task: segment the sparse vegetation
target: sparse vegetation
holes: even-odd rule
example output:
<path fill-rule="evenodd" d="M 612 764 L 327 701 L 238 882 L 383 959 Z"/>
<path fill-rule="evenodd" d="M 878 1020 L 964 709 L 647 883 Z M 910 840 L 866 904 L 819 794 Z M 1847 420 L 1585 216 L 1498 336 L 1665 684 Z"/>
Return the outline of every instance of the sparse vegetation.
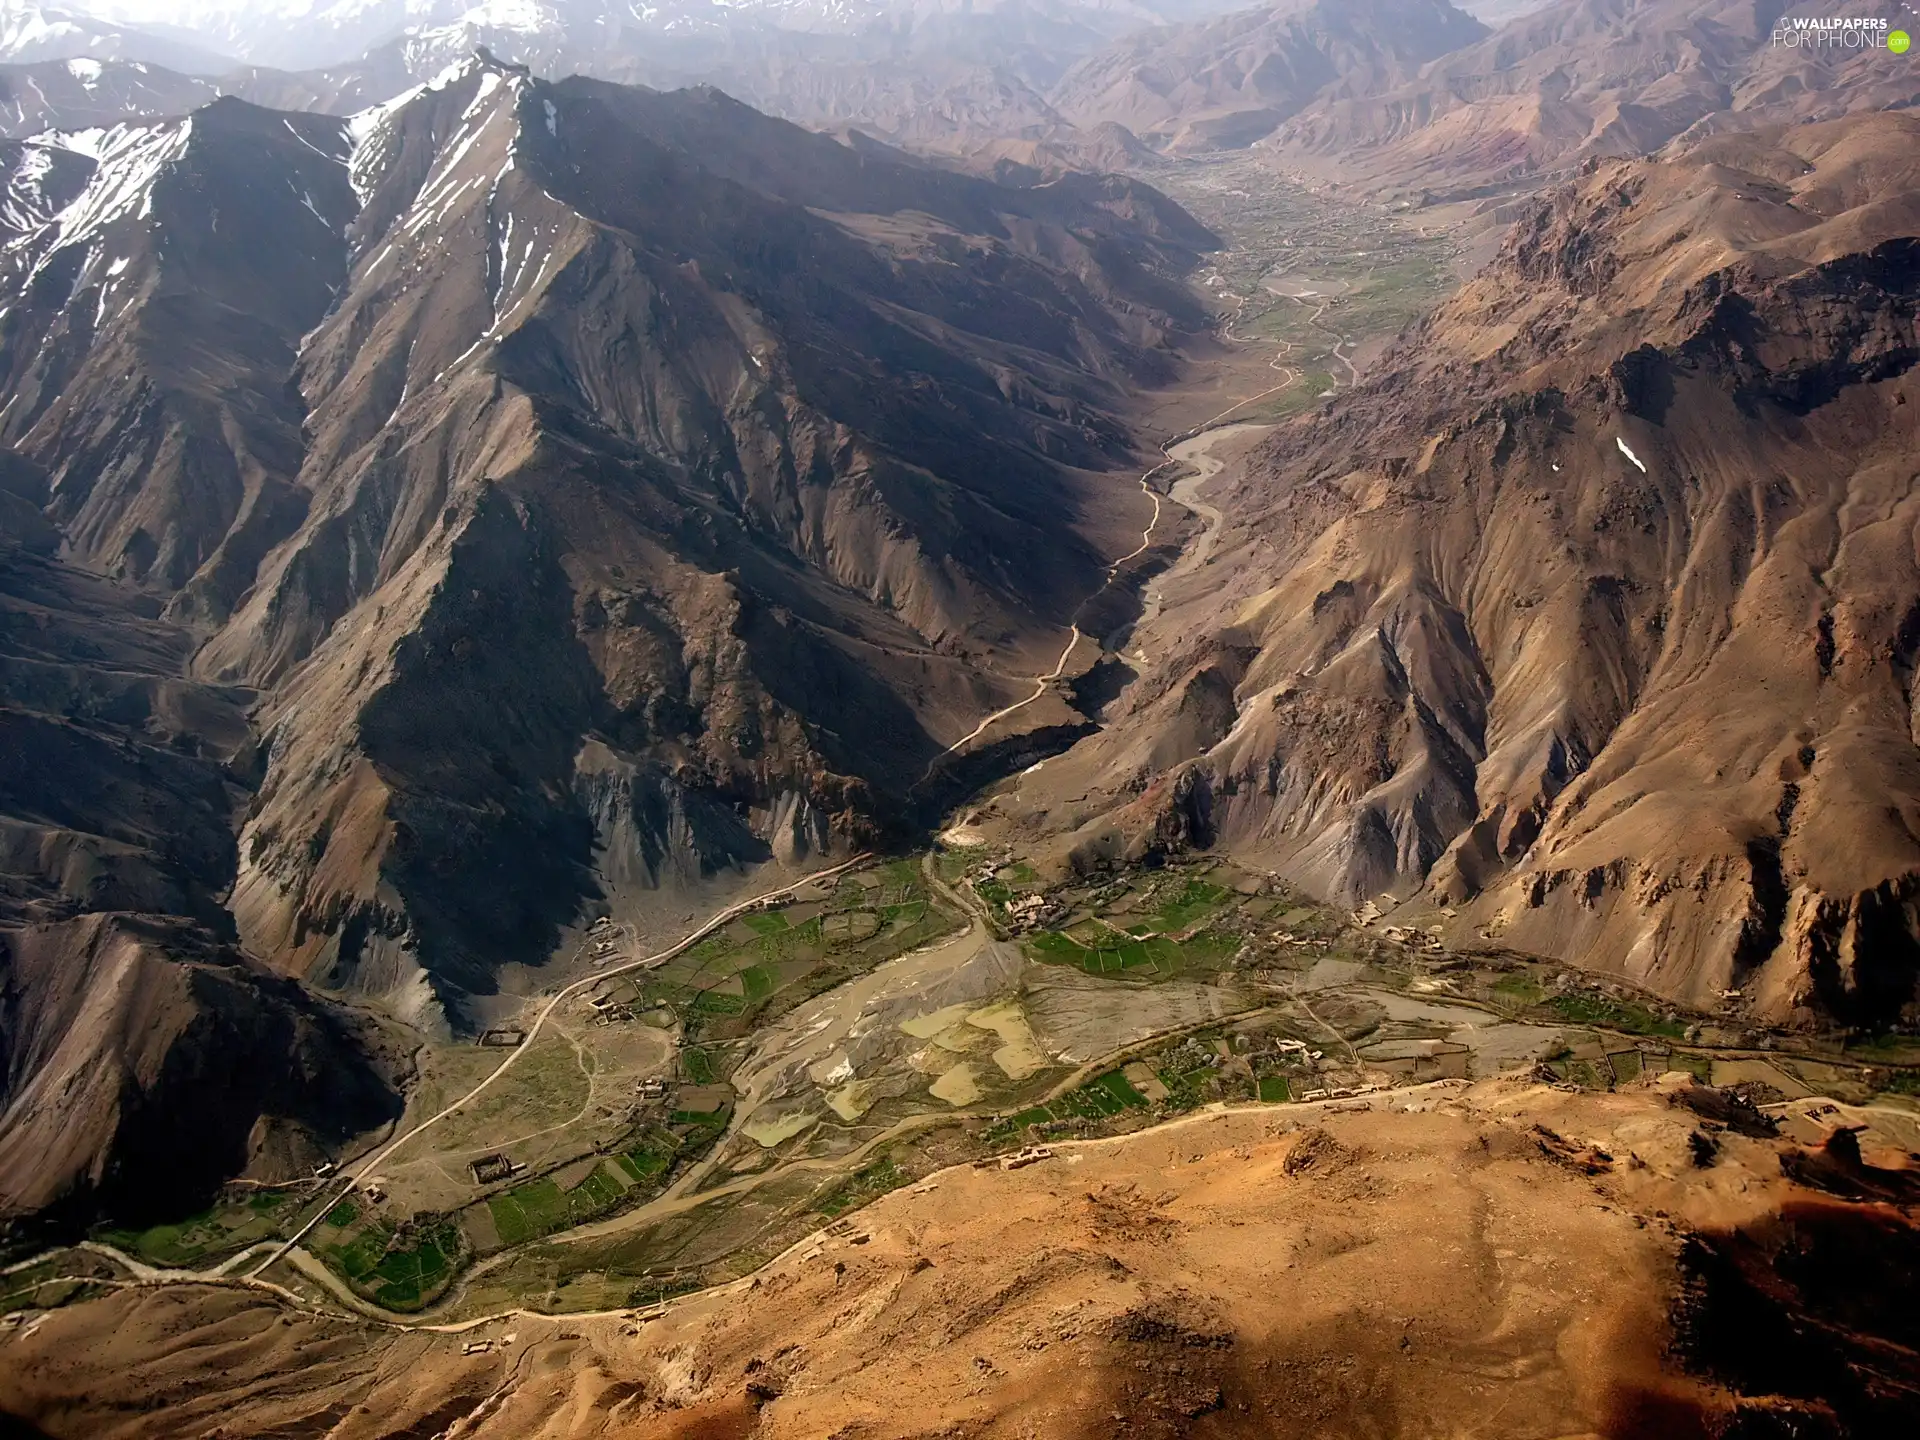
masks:
<path fill-rule="evenodd" d="M 1547 992 L 1533 975 L 1524 970 L 1501 976 L 1491 987 L 1495 1002 L 1517 1010 L 1523 1010 L 1542 1003 L 1547 999 Z"/>
<path fill-rule="evenodd" d="M 883 1155 L 859 1170 L 816 1202 L 815 1211 L 829 1218 L 835 1218 L 907 1183 L 910 1178 L 888 1155 Z"/>
<path fill-rule="evenodd" d="M 296 1208 L 287 1192 L 269 1191 L 231 1195 L 220 1204 L 180 1221 L 155 1225 L 141 1230 L 109 1229 L 99 1232 L 98 1239 L 147 1263 L 168 1268 L 192 1268 L 205 1265 L 281 1233 L 283 1217 Z"/>

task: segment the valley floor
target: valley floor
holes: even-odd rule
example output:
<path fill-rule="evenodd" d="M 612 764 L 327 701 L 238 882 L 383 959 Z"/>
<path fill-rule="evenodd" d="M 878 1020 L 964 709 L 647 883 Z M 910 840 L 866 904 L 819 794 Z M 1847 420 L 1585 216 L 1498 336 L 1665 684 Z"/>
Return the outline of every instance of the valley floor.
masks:
<path fill-rule="evenodd" d="M 880 1196 L 947 1168 L 1077 1139 L 1152 1132 L 1224 1105 L 1266 1105 L 1279 1117 L 1332 1101 L 1370 1107 L 1440 1080 L 1484 1080 L 1517 1071 L 1590 1093 L 1638 1093 L 1663 1074 L 1737 1088 L 1811 1141 L 1844 1120 L 1872 1147 L 1920 1152 L 1920 1108 L 1907 1095 L 1920 1055 L 1748 1031 L 1512 954 L 1444 952 L 1429 934 L 1308 903 L 1267 874 L 1208 859 L 1053 886 L 1008 851 L 954 844 L 909 861 L 859 861 L 719 914 L 672 952 L 605 966 L 543 1003 L 510 1051 L 474 1044 L 431 1052 L 400 1131 L 333 1177 L 281 1189 L 236 1190 L 220 1208 L 185 1223 L 113 1234 L 11 1267 L 5 1299 L 21 1313 L 102 1297 L 128 1285 L 217 1284 L 403 1328 L 459 1326 L 514 1313 L 615 1314 L 738 1279 Z"/>

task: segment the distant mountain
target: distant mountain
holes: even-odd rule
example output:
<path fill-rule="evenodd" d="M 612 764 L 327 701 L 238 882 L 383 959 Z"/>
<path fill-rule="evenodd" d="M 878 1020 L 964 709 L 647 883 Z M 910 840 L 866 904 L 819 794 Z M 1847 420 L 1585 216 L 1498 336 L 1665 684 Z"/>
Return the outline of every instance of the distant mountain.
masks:
<path fill-rule="evenodd" d="M 480 47 L 545 73 L 578 73 L 665 89 L 710 83 L 766 112 L 822 128 L 853 127 L 894 144 L 960 155 L 1052 154 L 1070 164 L 1151 164 L 1154 149 L 1202 151 L 1260 143 L 1286 168 L 1406 199 L 1497 196 L 1567 170 L 1589 155 L 1645 154 L 1691 128 L 1755 125 L 1920 104 L 1915 68 L 1880 52 L 1816 52 L 1769 43 L 1781 7 L 1763 0 L 1567 0 L 1480 8 L 1506 24 L 1496 33 L 1445 0 L 1297 0 L 1220 15 L 1213 0 L 695 0 L 636 8 L 604 0 L 322 0 L 271 17 L 228 0 L 209 0 L 168 36 L 199 35 L 248 59 L 218 76 L 218 90 L 276 108 L 351 113 L 433 79 Z M 22 75 L 4 128 L 15 135 L 120 116 L 173 114 L 205 98 L 205 86 L 152 74 L 123 74 L 107 70 Z M 1871 0 L 1843 0 L 1838 15 L 1879 15 Z"/>
<path fill-rule="evenodd" d="M 667 0 L 655 5 L 616 0 L 288 0 L 266 7 L 243 0 L 190 0 L 176 7 L 174 33 L 191 36 L 255 65 L 298 70 L 349 63 L 370 49 L 398 40 L 410 40 L 424 51 L 453 45 L 461 55 L 477 42 L 536 63 L 561 52 L 614 56 L 656 46 L 743 35 L 861 38 L 881 46 L 893 40 L 969 37 L 976 48 L 997 35 L 998 53 L 981 50 L 967 58 L 1005 60 L 1023 45 L 1069 51 L 1137 26 L 1182 19 L 1226 8 L 1222 0 Z M 93 8 L 112 14 L 111 0 L 102 0 Z"/>
<path fill-rule="evenodd" d="M 1553 0 L 1465 0 L 1459 8 L 1488 25 L 1496 28 L 1546 7 Z"/>
<path fill-rule="evenodd" d="M 1078 124 L 1118 123 L 1153 143 L 1185 150 L 1243 146 L 1268 133 L 1338 84 L 1372 92 L 1411 79 L 1424 63 L 1483 37 L 1487 28 L 1444 0 L 1284 0 L 1280 3 L 1195 23 L 1137 32 L 1081 62 L 1050 93 L 1055 107 Z"/>
<path fill-rule="evenodd" d="M 47 130 L 105 127 L 130 119 L 182 114 L 211 102 L 223 93 L 220 82 L 202 76 L 191 76 L 140 62 L 100 61 L 85 58 L 0 66 L 0 134 L 17 137 L 31 136 Z"/>
<path fill-rule="evenodd" d="M 136 61 L 194 74 L 213 74 L 232 67 L 232 59 L 200 44 L 165 38 L 134 28 L 92 18 L 78 9 L 51 8 L 28 0 L 0 0 L 0 64 L 83 58 Z"/>
<path fill-rule="evenodd" d="M 1773 46 L 1772 31 L 1787 16 L 1816 12 L 1770 0 L 1559 0 L 1444 58 L 1397 86 L 1351 90 L 1291 119 L 1269 142 L 1285 163 L 1411 195 L 1479 194 L 1569 169 L 1587 158 L 1646 154 L 1693 127 L 1746 127 L 1920 104 L 1920 69 L 1882 50 L 1825 52 Z M 1819 16 L 1884 18 L 1884 6 L 1868 0 L 1818 9 Z"/>
<path fill-rule="evenodd" d="M 477 61 L 345 120 L 222 99 L 182 117 L 8 143 L 0 271 L 0 462 L 12 548 L 0 557 L 3 723 L 13 726 L 0 772 L 0 1019 L 0 1192 L 17 1206 L 67 1184 L 102 1188 L 132 1134 L 92 1089 L 83 1120 L 56 1097 L 68 1069 L 161 1068 L 171 1115 L 190 1117 L 193 1078 L 255 1063 L 225 1039 L 220 1070 L 194 1048 L 259 1010 L 263 1046 L 349 1096 L 261 1073 L 217 1135 L 222 1165 L 265 1164 L 245 1140 L 260 1113 L 283 1164 L 311 1151 L 317 1110 L 371 1125 L 386 1094 L 375 1041 L 260 967 L 372 998 L 433 1031 L 472 1024 L 502 965 L 543 962 L 584 908 L 695 886 L 744 862 L 860 844 L 897 827 L 930 760 L 1018 686 L 1010 680 L 1101 582 L 1109 533 L 1138 525 L 1134 451 L 1116 414 L 1132 387 L 1168 379 L 1181 341 L 1207 320 L 1180 278 L 1214 237 L 1145 185 L 1077 173 L 1006 186 L 769 119 L 710 89 L 664 94 Z M 180 997 L 145 1059 L 63 996 L 86 965 Z M 53 1180 L 8 1168 L 62 1124 L 77 1137 Z"/>
<path fill-rule="evenodd" d="M 224 0 L 185 8 L 167 36 L 193 38 L 242 58 L 251 74 L 230 79 L 225 89 L 271 104 L 342 111 L 378 102 L 439 74 L 480 47 L 550 75 L 574 73 L 667 89 L 711 83 L 767 112 L 815 125 L 856 124 L 890 140 L 958 151 L 1013 137 L 1037 140 L 1064 127 L 1043 94 L 1078 59 L 1135 29 L 1223 9 L 1222 0 L 692 0 L 642 6 L 611 0 L 318 0 L 268 10 Z"/>

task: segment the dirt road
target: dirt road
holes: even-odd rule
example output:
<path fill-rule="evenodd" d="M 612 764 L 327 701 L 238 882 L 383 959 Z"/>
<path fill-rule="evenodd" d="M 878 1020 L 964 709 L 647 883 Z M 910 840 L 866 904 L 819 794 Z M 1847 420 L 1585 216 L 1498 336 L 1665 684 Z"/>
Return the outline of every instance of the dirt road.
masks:
<path fill-rule="evenodd" d="M 400 1147 L 464 1108 L 499 1080 L 532 1046 L 552 1015 L 565 1000 L 613 976 L 659 966 L 752 908 L 791 893 L 800 885 L 839 874 L 866 862 L 871 857 L 864 853 L 838 865 L 809 874 L 715 912 L 707 921 L 666 949 L 649 956 L 591 974 L 555 992 L 528 1029 L 520 1045 L 508 1053 L 499 1066 L 458 1099 L 399 1136 L 362 1163 L 330 1201 L 317 1207 L 312 1217 L 249 1274 L 257 1277 L 300 1243 L 338 1202 L 359 1189 Z"/>

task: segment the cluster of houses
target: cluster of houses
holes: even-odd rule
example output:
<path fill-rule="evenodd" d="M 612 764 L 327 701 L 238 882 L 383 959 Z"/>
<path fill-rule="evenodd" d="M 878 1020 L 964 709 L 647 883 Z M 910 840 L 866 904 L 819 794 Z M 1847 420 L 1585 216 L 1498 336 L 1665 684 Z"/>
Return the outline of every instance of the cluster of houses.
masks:
<path fill-rule="evenodd" d="M 1064 907 L 1040 894 L 1030 893 L 1016 897 L 1007 905 L 1006 912 L 1009 928 L 1015 933 L 1023 933 L 1029 930 L 1057 925 L 1066 919 L 1067 911 Z"/>
<path fill-rule="evenodd" d="M 601 995 L 591 998 L 589 1003 L 594 1012 L 594 1024 L 604 1026 L 612 1023 L 632 1021 L 635 1016 L 630 1004 L 618 1000 L 611 996 Z"/>
<path fill-rule="evenodd" d="M 1409 948 L 1437 952 L 1443 949 L 1440 927 L 1436 926 L 1426 930 L 1412 926 L 1386 925 L 1380 932 L 1385 939 Z"/>

